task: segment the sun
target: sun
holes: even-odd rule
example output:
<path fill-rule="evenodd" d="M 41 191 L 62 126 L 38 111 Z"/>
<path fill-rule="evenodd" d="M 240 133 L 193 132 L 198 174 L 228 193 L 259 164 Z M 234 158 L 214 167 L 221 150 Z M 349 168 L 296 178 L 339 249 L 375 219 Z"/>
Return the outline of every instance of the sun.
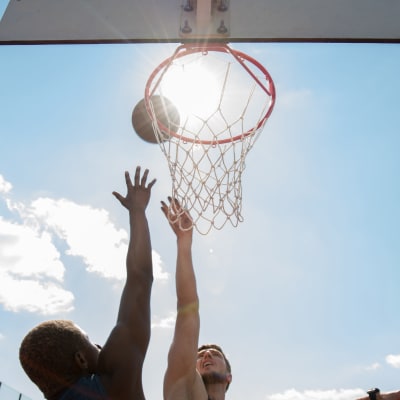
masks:
<path fill-rule="evenodd" d="M 218 108 L 220 100 L 220 84 L 212 70 L 198 63 L 189 63 L 189 64 L 168 69 L 167 73 L 164 75 L 162 83 L 162 95 L 166 97 L 174 103 L 182 117 L 195 115 L 205 120 Z"/>

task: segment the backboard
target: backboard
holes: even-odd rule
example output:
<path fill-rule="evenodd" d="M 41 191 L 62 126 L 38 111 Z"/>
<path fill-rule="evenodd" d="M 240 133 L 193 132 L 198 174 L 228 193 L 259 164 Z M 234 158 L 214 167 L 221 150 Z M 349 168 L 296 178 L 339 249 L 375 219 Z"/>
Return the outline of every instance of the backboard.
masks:
<path fill-rule="evenodd" d="M 367 42 L 400 43 L 400 2 L 391 0 L 130 0 L 10 0 L 0 24 L 0 44 L 51 44 L 74 43 L 128 43 L 187 42 L 202 39 L 232 42 Z"/>

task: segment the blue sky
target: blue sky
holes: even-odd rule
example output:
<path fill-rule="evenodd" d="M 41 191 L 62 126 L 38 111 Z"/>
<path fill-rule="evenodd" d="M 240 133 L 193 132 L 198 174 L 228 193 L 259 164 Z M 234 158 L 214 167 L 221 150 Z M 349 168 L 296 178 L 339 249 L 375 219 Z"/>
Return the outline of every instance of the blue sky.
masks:
<path fill-rule="evenodd" d="M 398 390 L 400 359 L 398 292 L 400 253 L 399 125 L 398 110 L 400 55 L 399 45 L 335 44 L 232 44 L 261 62 L 270 71 L 277 89 L 277 103 L 265 129 L 248 156 L 243 181 L 243 224 L 194 238 L 194 261 L 198 279 L 202 322 L 200 342 L 221 343 L 233 366 L 233 382 L 226 397 L 232 400 L 247 398 L 270 400 L 351 400 L 363 395 L 365 390 L 376 385 L 384 391 Z M 114 190 L 125 192 L 123 172 L 142 164 L 157 180 L 148 209 L 156 277 L 152 299 L 153 331 L 143 379 L 148 400 L 161 399 L 163 374 L 172 331 L 175 306 L 174 289 L 175 239 L 160 210 L 160 201 L 170 194 L 171 184 L 165 159 L 158 146 L 147 144 L 136 136 L 130 122 L 132 109 L 142 97 L 148 74 L 175 49 L 176 45 L 0 46 L 0 380 L 35 400 L 43 398 L 18 365 L 18 345 L 27 331 L 39 322 L 56 317 L 75 320 L 99 344 L 105 340 L 114 323 L 123 280 L 128 228 L 127 214 L 110 193 Z"/>

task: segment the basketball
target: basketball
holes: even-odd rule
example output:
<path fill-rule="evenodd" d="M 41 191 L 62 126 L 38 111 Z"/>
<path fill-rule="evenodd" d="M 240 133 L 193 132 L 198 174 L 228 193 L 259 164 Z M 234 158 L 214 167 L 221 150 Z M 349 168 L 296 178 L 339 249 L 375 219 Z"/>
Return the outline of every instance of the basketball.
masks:
<path fill-rule="evenodd" d="M 158 121 L 168 129 L 172 131 L 176 132 L 180 123 L 180 116 L 178 111 L 174 104 L 168 98 L 155 95 L 151 99 L 154 111 Z M 136 105 L 132 113 L 132 124 L 135 131 L 140 138 L 149 143 L 158 143 L 154 130 L 151 118 L 146 109 L 145 100 L 141 99 Z M 169 139 L 170 133 L 163 131 L 161 141 L 165 141 Z"/>

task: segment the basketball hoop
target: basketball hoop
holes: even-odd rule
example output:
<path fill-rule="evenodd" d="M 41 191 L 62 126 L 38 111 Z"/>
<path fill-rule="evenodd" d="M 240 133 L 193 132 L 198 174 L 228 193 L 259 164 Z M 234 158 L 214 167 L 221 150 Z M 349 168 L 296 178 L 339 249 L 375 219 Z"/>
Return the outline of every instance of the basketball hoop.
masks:
<path fill-rule="evenodd" d="M 147 111 L 151 117 L 157 140 L 168 162 L 172 183 L 172 197 L 178 200 L 183 209 L 190 212 L 194 225 L 198 232 L 205 235 L 213 228 L 221 229 L 229 220 L 234 227 L 243 220 L 241 213 L 242 199 L 241 177 L 245 167 L 245 158 L 261 132 L 273 109 L 275 101 L 275 89 L 273 81 L 269 73 L 262 65 L 247 54 L 232 49 L 225 43 L 203 43 L 199 44 L 184 44 L 178 47 L 172 56 L 160 64 L 149 77 L 146 85 L 144 98 Z M 165 121 L 165 115 L 169 113 L 153 103 L 154 98 L 161 99 L 169 99 L 180 112 L 179 125 L 174 121 Z"/>

